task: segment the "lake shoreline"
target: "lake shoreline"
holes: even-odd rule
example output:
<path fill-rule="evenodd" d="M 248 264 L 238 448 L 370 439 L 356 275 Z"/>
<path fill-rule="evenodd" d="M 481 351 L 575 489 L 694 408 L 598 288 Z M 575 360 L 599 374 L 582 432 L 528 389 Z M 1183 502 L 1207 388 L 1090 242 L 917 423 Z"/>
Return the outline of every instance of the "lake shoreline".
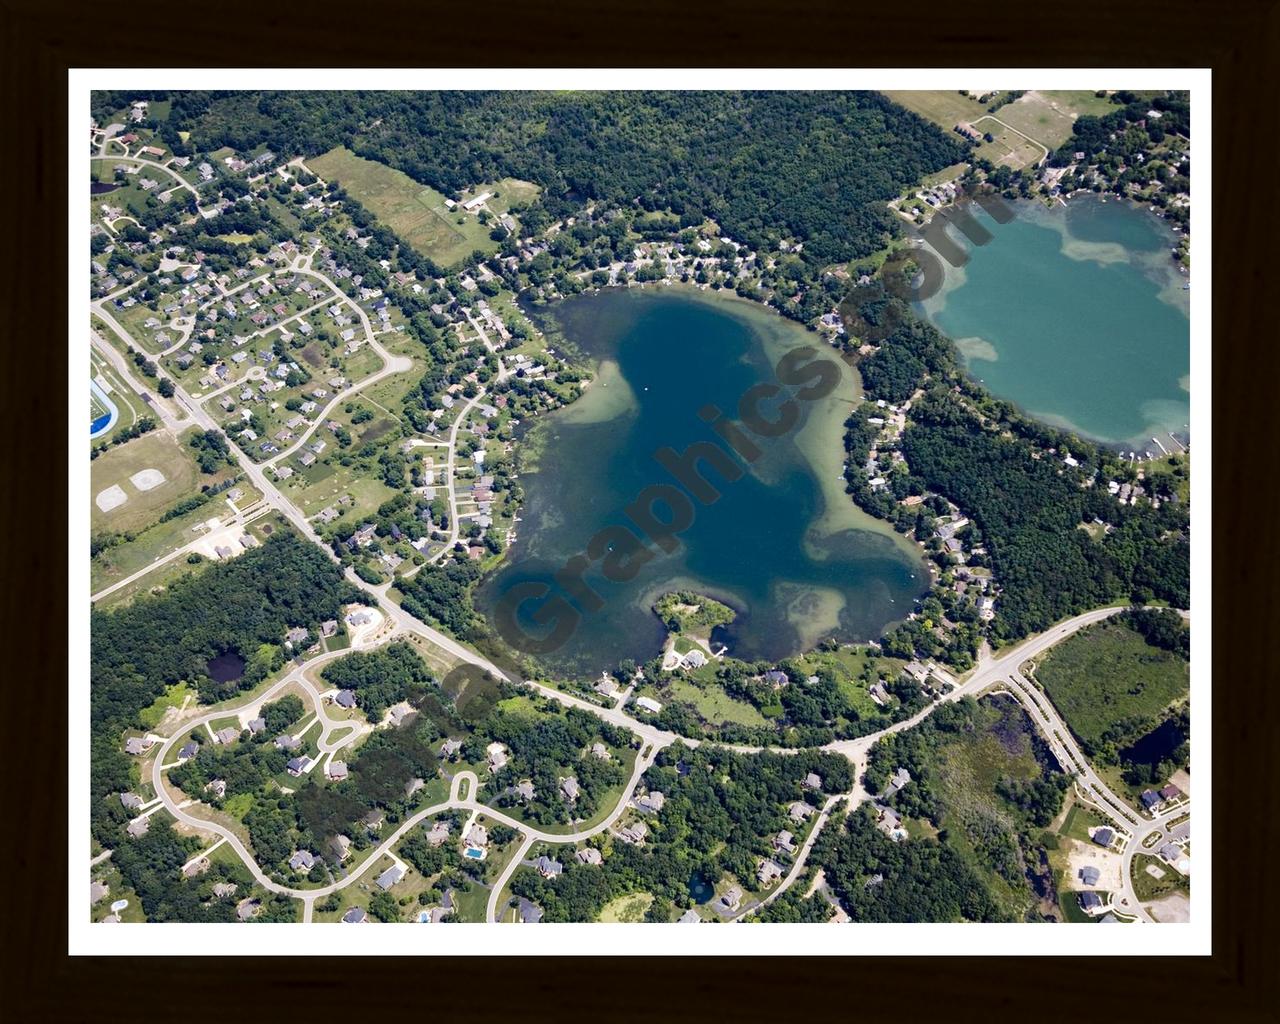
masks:
<path fill-rule="evenodd" d="M 638 594 L 615 597 L 616 602 L 652 618 L 652 600 L 665 590 L 692 589 L 731 606 L 739 616 L 730 634 L 715 638 L 735 650 L 776 645 L 777 622 L 789 622 L 795 642 L 768 657 L 798 656 L 833 633 L 850 643 L 877 639 L 911 613 L 916 602 L 899 600 L 897 615 L 890 610 L 890 594 L 912 579 L 917 602 L 933 583 L 922 545 L 859 508 L 848 493 L 844 477 L 844 425 L 850 410 L 863 400 L 860 379 L 823 337 L 747 298 L 688 285 L 647 287 L 632 286 L 626 289 L 592 289 L 565 301 L 521 305 L 542 333 L 546 345 L 577 370 L 589 369 L 592 382 L 574 402 L 530 424 L 528 434 L 516 450 L 520 476 L 533 477 L 546 467 L 547 450 L 565 446 L 566 430 L 618 422 L 618 431 L 631 429 L 635 396 L 621 397 L 618 389 L 624 378 L 610 345 L 627 344 L 624 325 L 653 309 L 674 310 L 663 299 L 692 303 L 732 322 L 732 329 L 753 340 L 749 383 L 759 382 L 761 370 L 774 367 L 784 351 L 806 345 L 829 353 L 845 377 L 836 394 L 809 407 L 800 428 L 790 433 L 772 468 L 767 456 L 746 475 L 787 499 L 789 484 L 771 474 L 798 458 L 790 472 L 803 465 L 811 494 L 803 508 L 803 555 L 794 567 L 765 572 L 747 591 L 705 567 L 690 570 L 689 555 L 681 548 L 674 563 L 640 578 Z M 573 488 L 562 480 L 551 506 L 526 478 L 521 513 L 526 526 L 501 561 L 477 584 L 477 609 L 490 616 L 497 587 L 509 586 L 517 571 L 545 560 L 563 530 L 566 510 L 577 508 L 568 493 Z M 864 567 L 843 584 L 850 597 L 817 581 L 851 557 Z M 560 314 L 566 301 L 585 303 L 617 291 L 592 315 L 579 306 L 577 335 Z M 858 575 L 881 563 L 898 565 L 892 576 L 864 591 Z M 582 323 L 598 338 L 613 328 L 617 336 L 602 344 L 580 345 Z M 673 371 L 696 385 L 705 379 L 678 358 Z M 853 631 L 882 605 L 889 618 Z M 627 387 L 636 391 L 654 381 L 652 367 Z M 543 668 L 561 674 L 555 659 L 537 659 Z M 774 595 L 769 606 L 760 606 L 762 584 Z M 653 464 L 653 483 L 665 482 L 665 470 Z M 745 366 L 731 358 L 728 372 L 747 373 Z M 814 564 L 825 566 L 812 581 L 807 574 Z M 763 523 L 757 520 L 745 536 L 759 534 Z M 702 399 L 687 403 L 690 418 Z M 662 646 L 657 636 L 651 652 L 656 654 Z M 585 664 L 571 675 L 589 674 Z M 703 359 L 716 351 L 708 343 Z M 711 378 L 706 396 L 715 397 Z M 606 664 L 589 666 L 593 675 Z M 654 352 L 653 360 L 669 358 Z"/>

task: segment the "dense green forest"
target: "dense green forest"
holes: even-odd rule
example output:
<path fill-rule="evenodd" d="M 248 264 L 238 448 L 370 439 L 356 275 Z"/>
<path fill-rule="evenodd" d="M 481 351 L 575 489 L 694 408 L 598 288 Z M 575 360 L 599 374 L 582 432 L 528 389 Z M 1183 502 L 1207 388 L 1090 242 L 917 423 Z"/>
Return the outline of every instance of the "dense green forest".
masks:
<path fill-rule="evenodd" d="M 370 722 L 378 723 L 388 708 L 402 700 L 418 705 L 434 682 L 424 662 L 407 642 L 399 641 L 369 652 L 353 653 L 326 666 L 321 673 L 325 681 L 337 689 L 347 689 L 355 692 L 358 705 Z"/>
<path fill-rule="evenodd" d="M 584 753 L 599 739 L 615 747 L 628 748 L 634 738 L 630 732 L 607 724 L 591 713 L 574 708 L 553 717 L 531 714 L 519 709 L 508 711 L 499 706 L 483 725 L 484 738 L 503 743 L 508 749 L 508 763 L 486 780 L 482 799 L 499 807 L 512 807 L 522 804 L 510 791 L 512 786 L 525 778 L 533 783 L 535 795 L 524 810 L 515 812 L 541 826 L 568 824 L 571 820 L 591 818 L 609 796 L 615 803 L 628 774 L 615 756 L 606 761 Z M 579 795 L 571 807 L 563 798 L 559 789 L 559 780 L 568 776 L 577 778 Z M 482 760 L 484 745 L 478 734 L 462 751 L 469 760 Z"/>
<path fill-rule="evenodd" d="M 476 183 L 512 177 L 533 181 L 546 190 L 540 204 L 521 218 L 532 233 L 587 200 L 640 205 L 647 210 L 674 212 L 685 226 L 712 216 L 729 235 L 758 249 L 789 237 L 804 243 L 803 257 L 814 265 L 846 260 L 879 250 L 897 230 L 883 204 L 909 184 L 962 158 L 963 147 L 939 128 L 871 92 L 293 92 L 178 93 L 160 134 L 177 151 L 211 151 L 227 145 L 246 152 L 266 143 L 278 152 L 316 155 L 342 143 L 363 157 L 379 160 L 451 196 Z M 177 136 L 180 129 L 192 132 L 189 147 Z M 101 97 L 96 109 L 109 110 L 112 97 Z"/>
<path fill-rule="evenodd" d="M 825 868 L 827 880 L 854 921 L 909 921 L 1002 920 L 1034 914 L 1034 896 L 1049 889 L 1038 846 L 1040 831 L 1058 812 L 1071 779 L 1062 773 L 1019 705 L 1009 697 L 945 704 L 915 728 L 886 737 L 872 749 L 865 778 L 868 789 L 884 793 L 887 782 L 899 768 L 907 768 L 912 780 L 896 792 L 880 798 L 905 819 L 926 819 L 938 833 L 936 839 L 917 835 L 896 844 L 875 828 L 873 807 L 865 805 L 850 817 L 844 828 L 830 827 L 817 844 L 814 862 Z"/>
<path fill-rule="evenodd" d="M 264 544 L 227 563 L 211 566 L 199 576 L 177 580 L 160 596 L 141 596 L 125 608 L 91 612 L 90 694 L 93 832 L 100 843 L 115 846 L 119 827 L 130 817 L 109 795 L 133 788 L 132 766 L 121 750 L 122 732 L 139 724 L 138 714 L 174 683 L 194 682 L 204 701 L 216 701 L 257 683 L 284 663 L 280 645 L 287 628 L 300 625 L 316 627 L 325 619 L 337 617 L 341 605 L 359 596 L 320 550 L 292 534 L 276 534 Z M 245 660 L 244 675 L 222 685 L 208 677 L 208 661 L 230 651 Z"/>
<path fill-rule="evenodd" d="M 1094 473 L 1127 473 L 1104 448 L 1023 416 L 1013 404 L 995 399 L 960 371 L 949 339 L 915 317 L 908 306 L 878 284 L 856 290 L 840 311 L 860 340 L 870 339 L 878 348 L 858 363 L 868 397 L 899 404 L 923 388 L 926 392 L 911 405 L 910 421 L 899 442 L 907 465 L 894 467 L 883 490 L 872 489 L 863 467 L 880 429 L 869 421 L 878 412 L 868 404 L 854 411 L 846 423 L 847 483 L 857 504 L 925 541 L 931 515 L 943 512 L 926 504 L 908 510 L 900 500 L 931 491 L 948 499 L 972 520 L 971 547 L 985 545 L 990 555 L 970 563 L 990 566 L 1003 589 L 992 630 L 997 638 L 1015 639 L 1043 629 L 1056 620 L 1108 602 L 1161 600 L 1186 608 L 1189 600 L 1189 511 L 1185 504 L 1166 502 L 1158 508 L 1122 506 L 1100 486 L 1082 487 Z M 1074 473 L 1044 453 L 1047 448 L 1068 449 L 1080 464 Z M 1078 527 L 1097 518 L 1115 527 L 1098 542 Z M 969 649 L 975 636 L 964 635 L 959 643 Z"/>
<path fill-rule="evenodd" d="M 1101 489 L 1081 489 L 1076 477 L 1049 459 L 1041 458 L 1030 441 L 985 430 L 970 410 L 945 392 L 932 392 L 912 408 L 913 422 L 904 433 L 902 447 L 913 475 L 926 487 L 950 498 L 972 519 L 990 551 L 991 566 L 1004 589 L 994 626 L 997 637 L 1016 638 L 1042 630 L 1057 620 L 1112 601 L 1161 599 L 1181 608 L 1189 605 L 1189 545 L 1186 507 L 1167 503 L 1159 508 L 1123 508 Z M 1099 543 L 1078 527 L 1093 519 L 1097 509 L 1121 524 Z"/>
<path fill-rule="evenodd" d="M 847 792 L 853 785 L 851 764 L 842 756 L 813 750 L 786 756 L 772 753 L 740 754 L 723 748 L 701 747 L 692 750 L 679 744 L 664 750 L 642 780 L 649 789 L 662 792 L 667 799 L 660 813 L 646 818 L 651 833 L 641 847 L 614 841 L 602 866 L 583 865 L 564 855 L 565 872 L 552 883 L 533 872 L 519 872 L 512 878 L 512 892 L 538 903 L 545 911 L 544 921 L 594 921 L 606 902 L 630 892 L 653 893 L 656 904 L 672 907 L 692 906 L 691 888 L 697 882 L 713 886 L 731 872 L 745 889 L 756 891 L 759 860 L 774 855 L 769 839 L 781 829 L 793 827 L 785 809 L 791 802 L 804 799 L 817 806 L 831 793 Z M 822 778 L 822 793 L 803 789 L 802 780 L 812 771 Z"/>

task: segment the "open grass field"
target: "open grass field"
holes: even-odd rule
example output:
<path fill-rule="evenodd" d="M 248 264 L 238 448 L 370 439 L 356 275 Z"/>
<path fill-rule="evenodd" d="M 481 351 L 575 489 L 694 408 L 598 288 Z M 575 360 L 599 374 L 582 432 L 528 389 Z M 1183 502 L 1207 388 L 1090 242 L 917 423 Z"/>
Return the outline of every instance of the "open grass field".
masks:
<path fill-rule="evenodd" d="M 968 163 L 960 162 L 932 174 L 926 175 L 922 180 L 923 187 L 930 188 L 952 181 L 963 176 L 968 167 Z"/>
<path fill-rule="evenodd" d="M 1118 109 L 1108 96 L 1098 97 L 1092 90 L 1044 90 L 1027 94 L 1037 96 L 1050 105 L 1066 113 L 1074 118 L 1083 115 L 1100 116 Z"/>
<path fill-rule="evenodd" d="M 1190 879 L 1177 871 L 1170 865 L 1158 857 L 1138 853 L 1134 858 L 1132 868 L 1132 876 L 1134 891 L 1140 901 L 1145 903 L 1162 897 L 1174 892 L 1190 893 Z M 1161 873 L 1161 877 L 1156 877 L 1147 869 L 1150 867 Z"/>
<path fill-rule="evenodd" d="M 978 729 L 956 733 L 937 746 L 930 760 L 930 783 L 942 806 L 941 828 L 947 833 L 947 843 L 985 877 L 991 894 L 1009 916 L 1019 920 L 1035 900 L 1028 883 L 1016 874 L 1006 875 L 995 869 L 989 847 L 1003 858 L 1016 855 L 995 837 L 1008 835 L 1011 845 L 1022 824 L 1018 813 L 995 791 L 998 783 L 1005 779 L 1029 781 L 1041 778 L 1043 771 L 1034 754 L 1031 739 L 1034 727 L 1019 706 L 1008 698 L 982 700 Z"/>
<path fill-rule="evenodd" d="M 138 533 L 132 541 L 106 548 L 91 560 L 91 591 L 95 593 L 117 581 L 140 571 L 171 552 L 197 539 L 204 532 L 196 528 L 210 519 L 226 520 L 230 512 L 224 495 L 219 495 L 196 509 L 162 523 L 158 522 Z M 208 565 L 207 561 L 194 564 L 188 563 L 186 557 L 178 557 L 109 596 L 98 606 L 104 608 L 128 601 L 138 594 L 172 582 L 187 572 L 198 572 Z M 241 503 L 247 505 L 259 496 L 248 484 L 238 484 L 246 492 Z"/>
<path fill-rule="evenodd" d="M 132 440 L 105 453 L 91 463 L 91 525 L 94 530 L 138 530 L 153 522 L 159 513 L 195 491 L 199 470 L 186 449 L 165 432 L 157 431 Z M 112 508 L 109 498 L 98 499 L 106 491 L 116 500 L 123 496 L 124 500 Z"/>
<path fill-rule="evenodd" d="M 986 112 L 986 107 L 967 95 L 962 95 L 955 90 L 889 90 L 884 93 L 893 101 L 948 130 L 952 130 L 958 122 L 971 122 Z"/>
<path fill-rule="evenodd" d="M 717 725 L 724 722 L 731 722 L 748 726 L 763 726 L 767 724 L 766 719 L 752 704 L 730 698 L 718 684 L 700 687 L 687 680 L 678 677 L 672 679 L 668 688 L 669 693 L 678 700 L 692 704 L 706 721 Z"/>
<path fill-rule="evenodd" d="M 284 489 L 290 498 L 309 517 L 332 503 L 343 494 L 349 494 L 355 503 L 342 509 L 347 519 L 374 512 L 380 505 L 398 493 L 379 480 L 361 474 L 356 467 L 344 467 L 334 462 L 321 462 L 297 473 L 285 482 Z"/>
<path fill-rule="evenodd" d="M 116 590 L 94 602 L 94 607 L 103 611 L 129 604 L 139 595 L 166 588 L 184 576 L 198 574 L 213 563 L 206 561 L 193 565 L 188 563 L 184 557 L 169 561 L 131 583 Z M 91 591 L 95 593 L 110 585 L 112 581 L 131 574 L 122 570 L 114 557 L 121 549 L 113 549 L 91 561 Z M 138 568 L 145 566 L 146 561 L 141 559 Z"/>
<path fill-rule="evenodd" d="M 308 166 L 323 179 L 338 183 L 379 220 L 426 256 L 443 266 L 455 264 L 477 249 L 496 251 L 498 244 L 489 238 L 489 228 L 473 216 L 448 209 L 442 194 L 381 163 L 361 158 L 342 146 L 308 161 Z"/>
<path fill-rule="evenodd" d="M 1043 143 L 1052 150 L 1062 145 L 1073 133 L 1074 121 L 1079 112 L 1074 104 L 1061 100 L 1053 100 L 1041 93 L 1030 91 L 1012 103 L 1006 104 L 997 110 L 996 115 L 1008 124 L 1034 139 Z M 1090 100 L 1094 100 L 1093 93 L 1085 93 Z M 1094 104 L 1089 104 L 1089 109 L 1094 109 Z M 1109 108 L 1110 104 L 1103 100 L 1104 104 Z"/>
<path fill-rule="evenodd" d="M 655 898 L 651 893 L 642 892 L 625 895 L 611 901 L 602 908 L 598 920 L 604 923 L 640 923 Z"/>
<path fill-rule="evenodd" d="M 1121 719 L 1137 716 L 1153 717 L 1188 694 L 1189 664 L 1174 654 L 1149 646 L 1140 635 L 1122 625 L 1102 624 L 1083 630 L 1052 649 L 1036 667 L 1035 675 L 1075 735 L 1087 745 L 1099 745 L 1108 729 Z"/>
<path fill-rule="evenodd" d="M 995 120 L 1004 120 L 1002 116 L 1004 110 L 1008 109 L 1008 104 L 995 114 L 979 118 L 973 122 L 974 127 L 981 132 L 991 134 L 994 141 L 981 143 L 975 153 L 997 165 L 1006 165 L 1015 170 L 1036 165 L 1046 157 L 1045 149 Z"/>

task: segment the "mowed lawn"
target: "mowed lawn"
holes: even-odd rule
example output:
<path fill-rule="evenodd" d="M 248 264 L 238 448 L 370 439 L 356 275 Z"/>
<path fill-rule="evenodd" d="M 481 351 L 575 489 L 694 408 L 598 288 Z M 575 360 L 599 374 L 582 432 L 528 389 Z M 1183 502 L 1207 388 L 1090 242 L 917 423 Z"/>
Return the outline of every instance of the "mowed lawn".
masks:
<path fill-rule="evenodd" d="M 1055 94 L 1060 97 L 1072 97 L 1072 100 L 1056 99 L 1047 94 L 1031 91 L 1012 103 L 1007 104 L 997 110 L 995 116 L 1031 138 L 1043 143 L 1051 149 L 1057 149 L 1073 135 L 1075 117 L 1084 109 L 1095 110 L 1097 103 L 1101 102 L 1107 110 L 1112 108 L 1107 100 L 1096 100 L 1092 93 L 1082 93 Z M 1083 95 L 1093 102 L 1087 104 L 1074 102 L 1074 98 Z"/>
<path fill-rule="evenodd" d="M 1120 624 L 1102 624 L 1082 631 L 1053 648 L 1034 673 L 1075 735 L 1086 743 L 1097 747 L 1108 729 L 1122 719 L 1136 716 L 1153 717 L 1188 694 L 1189 664 L 1175 654 L 1148 645 L 1139 634 Z"/>
<path fill-rule="evenodd" d="M 155 431 L 113 448 L 91 462 L 91 524 L 94 531 L 108 530 L 115 531 L 138 530 L 153 522 L 160 512 L 195 492 L 199 471 L 187 449 L 165 432 Z M 119 487 L 125 494 L 125 502 L 105 512 L 97 504 L 97 496 L 113 487 Z M 154 470 L 163 475 L 163 481 L 148 489 L 140 489 L 132 478 L 148 470 Z"/>
<path fill-rule="evenodd" d="M 958 122 L 971 122 L 986 113 L 986 107 L 967 95 L 962 95 L 955 90 L 890 90 L 884 92 L 891 100 L 948 130 L 953 129 Z"/>
<path fill-rule="evenodd" d="M 748 726 L 763 726 L 767 724 L 766 719 L 752 704 L 731 698 L 717 682 L 700 687 L 685 679 L 673 676 L 668 685 L 668 690 L 675 698 L 693 705 L 705 720 L 715 725 L 727 722 Z"/>
<path fill-rule="evenodd" d="M 413 180 L 407 175 L 384 164 L 360 157 L 344 147 L 338 147 L 306 163 L 322 179 L 337 183 L 379 220 L 420 252 L 442 266 L 449 266 L 460 261 L 477 249 L 496 251 L 498 243 L 489 238 L 490 227 L 481 223 L 475 216 L 447 208 L 442 194 Z"/>
<path fill-rule="evenodd" d="M 890 99 L 947 130 L 953 130 L 958 123 L 967 122 L 982 132 L 992 134 L 994 142 L 980 144 L 974 152 L 975 156 L 986 159 L 997 165 L 1004 164 L 1016 169 L 1033 164 L 1044 155 L 1043 150 L 1023 139 L 991 120 L 982 122 L 983 117 L 988 117 L 987 106 L 954 90 L 895 90 L 884 92 Z M 1006 121 L 1004 115 L 1014 104 L 1006 104 L 996 110 L 994 116 Z M 1035 132 L 1022 128 L 1010 119 L 1009 124 L 1035 139 L 1039 139 Z"/>

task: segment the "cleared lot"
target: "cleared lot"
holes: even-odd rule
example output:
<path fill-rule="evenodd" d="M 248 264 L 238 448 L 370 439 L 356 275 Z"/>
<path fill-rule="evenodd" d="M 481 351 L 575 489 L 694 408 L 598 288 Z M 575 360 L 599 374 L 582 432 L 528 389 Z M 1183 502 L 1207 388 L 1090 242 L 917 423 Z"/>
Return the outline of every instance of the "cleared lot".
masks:
<path fill-rule="evenodd" d="M 94 530 L 136 531 L 152 523 L 162 511 L 195 491 L 199 474 L 197 467 L 186 449 L 164 431 L 154 431 L 110 450 L 91 462 L 91 523 Z"/>

